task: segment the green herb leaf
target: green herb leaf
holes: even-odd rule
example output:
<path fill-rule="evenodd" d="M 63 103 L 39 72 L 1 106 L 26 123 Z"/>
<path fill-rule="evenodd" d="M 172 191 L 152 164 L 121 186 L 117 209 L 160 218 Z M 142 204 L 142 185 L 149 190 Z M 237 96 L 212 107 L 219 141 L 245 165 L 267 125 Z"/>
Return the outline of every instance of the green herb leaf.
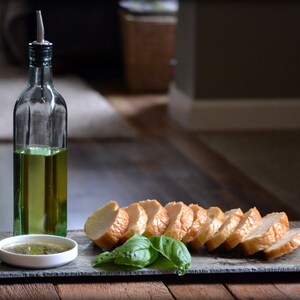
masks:
<path fill-rule="evenodd" d="M 163 255 L 159 255 L 155 262 L 151 265 L 151 267 L 156 269 L 163 270 L 173 270 L 177 271 L 178 269 L 176 265 L 170 260 L 168 259 L 164 256 Z"/>
<path fill-rule="evenodd" d="M 157 236 L 150 238 L 150 242 L 151 242 L 153 247 L 166 258 L 173 262 L 173 264 L 177 267 L 179 275 L 183 275 L 185 272 L 189 267 L 191 263 L 191 256 L 186 246 L 181 241 L 173 239 L 173 238 L 165 236 L 161 235 L 163 236 Z"/>
<path fill-rule="evenodd" d="M 117 254 L 118 253 L 114 250 L 110 252 L 104 252 L 100 254 L 93 260 L 92 265 L 93 267 L 98 266 L 102 264 L 106 264 L 114 261 L 115 258 Z"/>
<path fill-rule="evenodd" d="M 151 242 L 146 237 L 136 234 L 128 240 L 121 246 L 117 248 L 117 255 L 114 261 L 115 264 L 128 265 L 141 268 L 145 267 L 151 264 L 157 259 L 158 255 L 157 251 L 153 248 Z"/>
<path fill-rule="evenodd" d="M 177 270 L 179 275 L 183 275 L 189 267 L 191 263 L 191 256 L 187 248 L 182 242 L 166 236 L 156 236 L 149 239 L 141 235 L 136 234 L 125 242 L 123 245 L 116 248 L 112 251 L 99 254 L 92 263 L 93 267 L 106 264 L 120 265 L 137 268 L 143 268 L 155 263 L 154 265 L 160 269 L 171 270 Z"/>

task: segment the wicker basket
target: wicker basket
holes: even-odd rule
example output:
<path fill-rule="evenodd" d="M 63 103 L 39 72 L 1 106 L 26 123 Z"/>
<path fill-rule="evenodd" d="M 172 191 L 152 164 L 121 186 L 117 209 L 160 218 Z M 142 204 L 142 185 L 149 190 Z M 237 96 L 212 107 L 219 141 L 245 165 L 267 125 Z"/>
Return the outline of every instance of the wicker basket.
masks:
<path fill-rule="evenodd" d="M 174 57 L 175 35 L 177 18 L 173 16 L 135 16 L 120 10 L 120 21 L 122 41 L 123 58 L 125 70 L 125 74 L 128 87 L 131 91 L 138 92 L 166 92 L 171 78 L 172 70 L 170 62 Z"/>

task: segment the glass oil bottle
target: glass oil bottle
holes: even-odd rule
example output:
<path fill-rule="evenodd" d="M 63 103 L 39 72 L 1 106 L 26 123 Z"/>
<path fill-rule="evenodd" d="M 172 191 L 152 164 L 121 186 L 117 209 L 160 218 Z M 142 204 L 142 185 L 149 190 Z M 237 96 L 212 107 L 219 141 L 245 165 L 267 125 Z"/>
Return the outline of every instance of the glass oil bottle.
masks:
<path fill-rule="evenodd" d="M 29 76 L 27 86 L 17 99 L 14 109 L 14 226 L 13 235 L 28 234 L 51 234 L 65 236 L 67 232 L 67 108 L 64 99 L 55 89 L 52 78 L 52 44 L 44 39 L 44 29 L 41 12 L 37 10 L 37 40 L 29 44 Z"/>

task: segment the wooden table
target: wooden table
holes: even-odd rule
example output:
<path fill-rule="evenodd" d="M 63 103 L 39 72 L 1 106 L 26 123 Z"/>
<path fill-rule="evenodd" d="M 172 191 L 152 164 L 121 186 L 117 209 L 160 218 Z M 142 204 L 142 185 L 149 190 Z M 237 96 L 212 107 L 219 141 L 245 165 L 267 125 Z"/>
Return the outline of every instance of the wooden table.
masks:
<path fill-rule="evenodd" d="M 300 289 L 299 283 L 253 284 L 233 284 L 195 283 L 175 284 L 167 284 L 161 281 L 152 281 L 147 282 L 136 282 L 92 283 L 68 284 L 55 284 L 45 283 L 25 284 L 1 285 L 0 290 L 1 294 L 0 299 L 299 299 Z"/>
<path fill-rule="evenodd" d="M 292 274 L 295 276 L 287 276 L 285 274 L 280 276 L 268 276 L 267 280 L 260 275 L 256 275 L 255 278 L 232 278 L 224 276 L 223 278 L 215 278 L 211 280 L 199 277 L 185 277 L 179 278 L 175 282 L 167 279 L 151 278 L 144 280 L 125 281 L 125 280 L 102 282 L 96 282 L 93 280 L 83 280 L 80 282 L 72 282 L 71 278 L 66 282 L 33 282 L 26 280 L 22 282 L 9 282 L 0 285 L 0 299 L 300 299 L 300 289 L 299 274 Z"/>

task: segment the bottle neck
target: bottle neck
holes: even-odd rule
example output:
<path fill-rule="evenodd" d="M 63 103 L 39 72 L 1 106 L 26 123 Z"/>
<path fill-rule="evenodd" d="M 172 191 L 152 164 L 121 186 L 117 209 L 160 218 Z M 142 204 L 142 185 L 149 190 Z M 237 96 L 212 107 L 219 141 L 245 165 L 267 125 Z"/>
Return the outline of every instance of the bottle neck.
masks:
<path fill-rule="evenodd" d="M 37 67 L 30 65 L 29 68 L 29 79 L 28 81 L 29 85 L 36 85 L 43 86 L 52 85 L 53 76 L 52 75 L 52 66 L 47 66 Z"/>
<path fill-rule="evenodd" d="M 45 44 L 41 44 L 31 43 L 29 46 L 29 85 L 39 85 L 41 86 L 52 85 L 52 43 Z"/>

